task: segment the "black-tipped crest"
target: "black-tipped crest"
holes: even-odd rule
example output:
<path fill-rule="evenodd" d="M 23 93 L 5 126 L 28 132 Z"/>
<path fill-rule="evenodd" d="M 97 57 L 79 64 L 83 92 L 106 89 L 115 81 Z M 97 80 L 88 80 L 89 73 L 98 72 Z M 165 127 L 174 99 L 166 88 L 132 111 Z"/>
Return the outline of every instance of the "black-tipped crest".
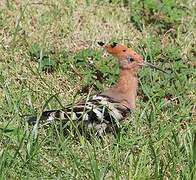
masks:
<path fill-rule="evenodd" d="M 112 48 L 117 47 L 115 46 L 119 43 L 113 42 L 111 45 Z"/>
<path fill-rule="evenodd" d="M 98 42 L 97 42 L 100 46 L 104 46 L 106 44 L 100 41 Z"/>

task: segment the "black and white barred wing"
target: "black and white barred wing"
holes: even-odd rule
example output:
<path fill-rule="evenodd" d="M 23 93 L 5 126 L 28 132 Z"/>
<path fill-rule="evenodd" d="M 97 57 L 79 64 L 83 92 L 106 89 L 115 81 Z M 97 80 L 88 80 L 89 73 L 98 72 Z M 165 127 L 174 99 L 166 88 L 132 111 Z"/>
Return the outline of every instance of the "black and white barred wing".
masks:
<path fill-rule="evenodd" d="M 39 120 L 41 122 L 45 122 L 45 123 L 54 121 L 59 119 L 67 121 L 69 120 L 76 121 L 84 121 L 85 123 L 94 124 L 99 124 L 103 123 L 108 124 L 112 123 L 113 124 L 117 124 L 118 122 L 126 117 L 130 110 L 130 109 L 117 102 L 111 98 L 106 96 L 98 95 L 96 95 L 84 101 L 79 103 L 72 107 L 68 107 L 64 109 L 58 110 L 52 110 L 43 112 Z M 37 117 L 31 117 L 28 122 L 31 124 L 35 124 L 37 120 Z"/>

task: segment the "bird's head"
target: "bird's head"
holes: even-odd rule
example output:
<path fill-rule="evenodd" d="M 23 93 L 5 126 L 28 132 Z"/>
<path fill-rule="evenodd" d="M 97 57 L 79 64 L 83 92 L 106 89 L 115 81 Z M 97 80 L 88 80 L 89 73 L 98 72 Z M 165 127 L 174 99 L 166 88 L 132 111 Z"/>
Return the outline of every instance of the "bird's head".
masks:
<path fill-rule="evenodd" d="M 98 44 L 104 48 L 108 53 L 114 56 L 118 59 L 119 65 L 121 69 L 125 69 L 133 71 L 137 71 L 140 67 L 145 66 L 149 66 L 149 67 L 157 69 L 163 72 L 166 72 L 161 69 L 145 61 L 144 61 L 143 57 L 138 54 L 130 48 L 127 47 L 127 46 L 120 44 L 114 42 L 110 44 L 106 44 L 102 42 L 98 42 Z"/>

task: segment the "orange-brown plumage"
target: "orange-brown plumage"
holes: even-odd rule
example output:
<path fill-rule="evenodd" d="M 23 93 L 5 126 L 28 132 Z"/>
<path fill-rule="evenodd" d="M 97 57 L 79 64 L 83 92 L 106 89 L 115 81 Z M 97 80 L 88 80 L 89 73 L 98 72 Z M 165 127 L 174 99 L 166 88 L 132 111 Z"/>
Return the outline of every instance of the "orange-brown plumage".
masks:
<path fill-rule="evenodd" d="M 82 101 L 77 103 L 71 107 L 68 106 L 62 109 L 45 111 L 42 113 L 40 119 L 37 118 L 37 116 L 33 116 L 28 119 L 29 124 L 34 124 L 40 122 L 38 121 L 47 122 L 52 122 L 57 119 L 61 119 L 67 121 L 71 119 L 74 121 L 80 122 L 82 121 L 90 127 L 93 125 L 100 135 L 106 130 L 111 127 L 113 128 L 117 126 L 119 122 L 126 118 L 131 111 L 136 105 L 136 100 L 138 83 L 138 79 L 137 75 L 138 71 L 141 66 L 148 66 L 164 71 L 160 69 L 149 63 L 145 62 L 141 56 L 131 49 L 124 45 L 116 43 L 106 44 L 102 42 L 97 43 L 102 46 L 106 51 L 116 57 L 118 60 L 120 70 L 118 82 L 110 88 L 105 90 L 101 93 Z"/>
<path fill-rule="evenodd" d="M 112 44 L 103 44 L 104 49 L 109 53 L 114 56 L 118 59 L 120 69 L 119 78 L 116 84 L 112 87 L 108 89 L 101 93 L 102 95 L 106 95 L 114 98 L 127 106 L 128 108 L 133 109 L 135 108 L 135 104 L 137 93 L 138 82 L 137 73 L 139 67 L 143 65 L 143 59 L 141 56 L 131 49 L 124 45 L 114 43 Z"/>

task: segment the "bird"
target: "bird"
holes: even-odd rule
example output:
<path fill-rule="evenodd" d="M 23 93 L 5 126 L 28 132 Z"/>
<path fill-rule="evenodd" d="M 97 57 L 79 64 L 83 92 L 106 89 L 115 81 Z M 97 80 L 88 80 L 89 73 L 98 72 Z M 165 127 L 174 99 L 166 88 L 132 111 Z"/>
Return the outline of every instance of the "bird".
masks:
<path fill-rule="evenodd" d="M 98 43 L 106 52 L 110 54 L 116 58 L 119 66 L 119 76 L 117 82 L 112 86 L 95 95 L 89 97 L 77 103 L 72 106 L 66 106 L 63 108 L 55 110 L 50 110 L 42 112 L 40 116 L 35 115 L 28 118 L 28 124 L 33 125 L 37 123 L 51 123 L 60 120 L 66 122 L 70 121 L 81 123 L 81 122 L 87 125 L 87 127 L 96 129 L 96 133 L 101 135 L 109 129 L 118 127 L 120 122 L 127 118 L 136 107 L 136 101 L 138 85 L 138 72 L 140 68 L 146 66 L 157 69 L 165 73 L 165 71 L 152 64 L 145 61 L 143 57 L 130 48 L 125 45 L 118 43 L 114 42 L 110 43 L 98 42 Z"/>

